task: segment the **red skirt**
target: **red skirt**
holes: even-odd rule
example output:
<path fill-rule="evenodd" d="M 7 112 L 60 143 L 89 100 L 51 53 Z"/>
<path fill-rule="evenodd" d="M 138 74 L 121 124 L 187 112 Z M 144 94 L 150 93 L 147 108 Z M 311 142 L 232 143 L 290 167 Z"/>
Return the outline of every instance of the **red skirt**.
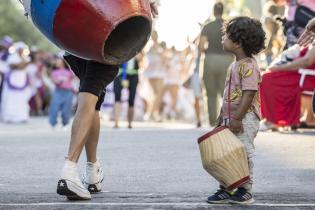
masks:
<path fill-rule="evenodd" d="M 261 103 L 261 108 L 262 116 L 271 122 L 280 125 L 300 125 L 300 119 L 301 95 L 303 91 L 313 91 L 315 88 L 315 76 L 306 76 L 303 87 L 300 89 L 299 83 L 301 76 L 298 72 L 286 71 L 281 72 L 267 72 L 263 73 L 261 87 L 260 85 Z"/>

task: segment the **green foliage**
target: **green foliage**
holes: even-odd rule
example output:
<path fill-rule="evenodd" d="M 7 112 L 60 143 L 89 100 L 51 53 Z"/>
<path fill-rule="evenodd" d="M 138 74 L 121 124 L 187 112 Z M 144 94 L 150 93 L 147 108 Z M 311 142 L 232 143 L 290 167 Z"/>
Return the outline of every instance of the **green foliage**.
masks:
<path fill-rule="evenodd" d="M 24 11 L 18 0 L 1 0 L 0 9 L 1 18 L 0 19 L 0 37 L 7 35 L 11 36 L 14 40 L 18 41 L 22 41 L 26 43 L 30 46 L 35 46 L 40 49 L 55 52 L 59 50 L 45 38 L 31 22 L 31 21 L 27 19 L 24 15 Z"/>

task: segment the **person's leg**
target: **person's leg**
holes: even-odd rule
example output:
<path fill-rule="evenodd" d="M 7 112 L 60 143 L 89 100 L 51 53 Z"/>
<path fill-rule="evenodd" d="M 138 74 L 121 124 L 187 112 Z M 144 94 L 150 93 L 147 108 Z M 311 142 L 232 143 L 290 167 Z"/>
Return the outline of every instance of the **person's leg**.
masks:
<path fill-rule="evenodd" d="M 171 103 L 171 107 L 172 111 L 176 113 L 177 109 L 177 105 L 178 93 L 179 87 L 176 83 L 175 85 L 171 85 L 170 88 L 171 99 L 172 99 Z"/>
<path fill-rule="evenodd" d="M 49 113 L 49 122 L 52 127 L 55 127 L 57 124 L 57 118 L 60 105 L 61 96 L 58 91 L 57 89 L 56 89 L 53 94 L 51 104 L 50 102 Z"/>
<path fill-rule="evenodd" d="M 63 126 L 67 126 L 68 125 L 72 114 L 71 110 L 72 106 L 73 94 L 71 90 L 64 90 L 64 95 L 63 102 L 61 110 L 62 110 L 62 120 Z"/>
<path fill-rule="evenodd" d="M 43 109 L 42 111 L 43 105 L 43 101 L 39 91 L 38 89 L 37 92 L 36 92 L 34 97 L 35 103 L 36 108 L 35 108 L 36 110 L 36 114 L 39 115 L 43 114 Z"/>
<path fill-rule="evenodd" d="M 195 97 L 195 102 L 194 106 L 195 110 L 195 113 L 197 124 L 198 129 L 200 126 L 201 128 L 201 120 L 200 113 L 201 115 L 200 108 L 200 99 L 199 97 Z"/>
<path fill-rule="evenodd" d="M 62 171 L 60 180 L 58 181 L 57 192 L 60 195 L 66 196 L 69 200 L 86 200 L 91 199 L 91 194 L 82 183 L 79 177 L 77 163 L 84 146 L 86 144 L 92 123 L 94 118 L 95 108 L 96 104 L 99 98 L 93 94 L 85 92 L 81 92 L 78 96 L 78 107 L 74 119 L 72 127 L 70 144 L 68 152 L 68 156 L 66 160 Z"/>
<path fill-rule="evenodd" d="M 90 93 L 84 92 L 80 92 L 78 98 L 78 104 L 77 111 L 75 115 L 72 127 L 71 138 L 68 154 L 68 160 L 72 161 L 73 162 L 78 162 L 78 160 L 85 144 L 86 144 L 87 140 L 91 141 L 90 139 L 88 140 L 88 136 L 90 133 L 90 129 L 94 127 L 93 122 L 94 124 L 95 114 L 95 107 L 97 103 L 98 99 L 98 97 Z"/>
<path fill-rule="evenodd" d="M 132 76 L 128 76 L 129 84 L 129 93 L 128 106 L 129 104 L 128 113 L 128 117 L 127 115 L 128 121 L 128 128 L 132 128 L 132 123 L 134 116 L 134 106 L 136 94 L 137 91 L 138 81 L 139 80 L 138 75 L 130 75 Z"/>
<path fill-rule="evenodd" d="M 161 107 L 164 94 L 163 87 L 164 87 L 164 83 L 163 79 L 162 79 L 156 78 L 158 79 L 152 79 L 151 78 L 150 83 L 154 92 L 154 98 L 152 106 L 150 110 L 150 115 L 154 117 L 155 118 L 159 118 L 160 109 Z"/>
<path fill-rule="evenodd" d="M 255 151 L 254 140 L 258 132 L 259 128 L 259 120 L 256 114 L 252 112 L 248 113 L 247 113 L 242 121 L 244 131 L 237 134 L 236 135 L 240 141 L 244 144 L 246 151 L 248 160 L 248 164 L 250 175 L 250 181 L 247 183 L 239 187 L 235 194 L 233 195 L 231 199 L 230 199 L 232 203 L 245 204 L 249 204 L 254 202 L 254 200 L 252 196 L 253 174 L 254 165 L 253 160 Z"/>
<path fill-rule="evenodd" d="M 121 98 L 121 94 L 122 88 L 121 79 L 122 78 L 118 77 L 114 80 L 114 90 L 115 98 L 114 111 L 113 109 L 114 115 L 114 124 L 115 122 L 114 128 L 118 128 L 119 127 L 118 123 L 121 111 L 121 103 L 120 105 Z"/>
<path fill-rule="evenodd" d="M 302 104 L 303 107 L 304 105 L 304 110 L 306 115 L 305 122 L 307 126 L 314 126 L 315 124 L 315 119 L 314 114 L 312 108 L 312 97 L 310 96 L 302 96 L 302 101 L 305 101 Z"/>
<path fill-rule="evenodd" d="M 213 72 L 216 70 L 214 64 L 217 61 L 214 61 L 213 56 L 215 56 L 211 54 L 207 54 L 205 58 L 204 65 L 204 69 L 203 78 L 207 100 L 206 99 L 207 105 L 208 117 L 210 126 L 214 126 L 216 121 L 217 109 L 216 105 L 217 106 L 216 102 L 217 98 L 217 94 L 215 84 L 216 86 L 216 80 L 215 76 Z"/>
<path fill-rule="evenodd" d="M 93 163 L 97 162 L 97 147 L 99 139 L 100 127 L 100 122 L 99 111 L 94 111 L 92 122 L 92 125 L 87 136 L 86 142 L 85 145 L 86 154 L 87 158 L 87 162 L 89 162 Z"/>
<path fill-rule="evenodd" d="M 215 81 L 214 82 L 215 78 L 212 76 L 207 77 L 209 78 L 204 78 L 205 88 L 207 98 L 207 102 L 208 116 L 210 126 L 214 126 L 216 121 L 217 109 L 217 104 L 216 99 L 217 101 L 217 96 L 214 85 Z"/>
<path fill-rule="evenodd" d="M 58 183 L 57 192 L 58 194 L 66 196 L 70 199 L 81 199 L 79 200 L 92 199 L 89 191 L 93 192 L 97 191 L 101 188 L 94 188 L 97 183 L 100 187 L 102 179 L 102 172 L 99 167 L 100 165 L 96 163 L 87 163 L 87 177 L 84 181 L 85 187 L 83 186 L 78 173 L 77 163 L 84 146 L 88 142 L 93 142 L 95 146 L 91 146 L 91 153 L 96 153 L 96 146 L 95 142 L 98 142 L 99 128 L 95 129 L 93 125 L 95 118 L 95 112 L 99 111 L 105 95 L 104 90 L 107 85 L 114 79 L 118 71 L 118 66 L 111 66 L 92 61 L 88 61 L 71 55 L 69 56 L 65 56 L 65 59 L 70 65 L 75 74 L 80 78 L 80 92 L 78 96 L 78 105 L 72 127 L 71 140 L 68 153 L 68 157 L 63 168 L 61 178 Z M 99 181 L 96 183 L 91 183 L 89 181 L 96 177 Z M 97 155 L 90 154 L 88 156 L 92 157 Z"/>

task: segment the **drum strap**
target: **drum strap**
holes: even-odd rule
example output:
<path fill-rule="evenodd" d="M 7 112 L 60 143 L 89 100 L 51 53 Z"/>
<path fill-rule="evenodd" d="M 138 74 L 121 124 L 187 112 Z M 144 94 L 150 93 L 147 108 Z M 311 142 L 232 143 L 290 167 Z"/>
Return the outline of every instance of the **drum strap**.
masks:
<path fill-rule="evenodd" d="M 230 98 L 231 92 L 231 87 L 232 73 L 232 67 L 230 70 L 230 75 L 228 87 L 228 110 L 229 122 L 231 119 L 231 102 Z"/>

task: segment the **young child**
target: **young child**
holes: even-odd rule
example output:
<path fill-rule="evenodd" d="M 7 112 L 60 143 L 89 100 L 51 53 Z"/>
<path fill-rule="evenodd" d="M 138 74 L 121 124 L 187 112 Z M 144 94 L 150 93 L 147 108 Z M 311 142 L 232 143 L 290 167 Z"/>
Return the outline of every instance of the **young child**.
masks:
<path fill-rule="evenodd" d="M 59 58 L 56 64 L 56 68 L 52 73 L 51 77 L 56 86 L 56 88 L 52 96 L 52 100 L 50 105 L 49 114 L 49 119 L 50 125 L 54 128 L 57 124 L 57 119 L 59 110 L 60 110 L 62 119 L 62 123 L 64 127 L 68 125 L 71 117 L 72 115 L 72 101 L 74 93 L 73 92 L 73 87 L 72 83 L 75 77 L 73 73 L 68 69 L 67 70 L 66 65 L 63 59 Z"/>
<path fill-rule="evenodd" d="M 223 46 L 225 51 L 231 53 L 235 56 L 235 60 L 230 66 L 226 80 L 221 113 L 217 121 L 217 125 L 227 126 L 245 145 L 247 154 L 250 173 L 250 182 L 240 187 L 234 192 L 229 192 L 222 187 L 213 195 L 207 198 L 209 203 L 226 203 L 249 204 L 254 202 L 252 194 L 253 172 L 254 139 L 258 133 L 260 118 L 260 99 L 259 95 L 260 71 L 257 63 L 253 56 L 257 54 L 264 48 L 265 34 L 261 23 L 257 20 L 246 17 L 237 17 L 225 23 L 224 30 L 225 34 L 222 41 Z"/>

